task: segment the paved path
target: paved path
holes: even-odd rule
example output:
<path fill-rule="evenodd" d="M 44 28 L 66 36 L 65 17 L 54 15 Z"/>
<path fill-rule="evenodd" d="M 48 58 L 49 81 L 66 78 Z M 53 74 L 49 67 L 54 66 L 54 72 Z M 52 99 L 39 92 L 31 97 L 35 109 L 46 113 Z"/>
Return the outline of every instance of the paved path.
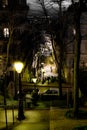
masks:
<path fill-rule="evenodd" d="M 26 119 L 22 121 L 18 121 L 17 118 L 18 111 L 16 110 L 14 110 L 14 120 L 13 122 L 13 117 L 12 110 L 7 110 L 7 122 L 8 128 L 12 128 L 12 130 L 49 130 L 50 124 L 50 111 L 47 109 L 43 110 L 39 110 L 40 109 L 36 110 L 28 110 L 24 111 L 24 114 L 26 118 L 24 118 Z M 5 118 L 5 114 L 3 109 L 1 110 L 0 111 L 0 129 L 4 129 L 2 128 L 6 127 Z M 14 126 L 13 124 L 14 121 Z"/>
<path fill-rule="evenodd" d="M 15 114 L 14 122 L 14 126 L 13 124 L 12 111 L 10 110 L 7 111 L 8 123 L 8 130 L 73 130 L 74 127 L 81 126 L 87 126 L 87 120 L 83 119 L 79 120 L 71 119 L 67 119 L 65 116 L 65 112 L 66 114 L 67 109 L 61 108 L 63 109 L 57 108 L 52 108 L 52 107 L 49 109 L 47 109 L 43 110 L 45 109 L 39 110 L 41 109 L 33 110 L 27 110 L 24 112 L 26 119 L 22 121 L 18 121 L 16 117 L 17 117 L 17 110 L 14 110 L 14 116 Z M 5 121 L 5 117 L 3 109 L 1 109 L 0 112 L 0 129 L 4 129 L 2 128 L 6 127 Z M 5 129 L 7 130 L 7 128 Z"/>

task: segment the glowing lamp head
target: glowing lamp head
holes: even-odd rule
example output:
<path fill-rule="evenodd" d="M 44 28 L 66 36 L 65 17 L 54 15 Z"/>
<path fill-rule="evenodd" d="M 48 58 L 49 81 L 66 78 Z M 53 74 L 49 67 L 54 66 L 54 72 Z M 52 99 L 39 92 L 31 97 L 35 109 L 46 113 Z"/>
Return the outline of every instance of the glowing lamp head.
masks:
<path fill-rule="evenodd" d="M 37 80 L 37 79 L 38 78 L 34 78 L 32 79 L 35 84 Z"/>
<path fill-rule="evenodd" d="M 24 64 L 22 62 L 18 61 L 19 62 L 15 62 L 14 64 L 15 70 L 18 72 L 16 73 L 21 73 L 24 66 Z"/>

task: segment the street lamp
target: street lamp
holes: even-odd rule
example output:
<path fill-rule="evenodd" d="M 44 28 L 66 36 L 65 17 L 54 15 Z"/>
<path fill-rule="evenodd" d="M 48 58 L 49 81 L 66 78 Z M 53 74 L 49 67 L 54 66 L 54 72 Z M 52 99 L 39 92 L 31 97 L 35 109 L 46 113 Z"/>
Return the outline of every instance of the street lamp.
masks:
<path fill-rule="evenodd" d="M 15 62 L 14 65 L 16 72 L 17 70 L 19 81 L 19 100 L 18 113 L 18 120 L 22 120 L 25 119 L 25 118 L 23 110 L 23 98 L 22 91 L 21 78 L 21 73 L 23 69 L 24 66 L 23 63 L 18 61 L 19 62 Z"/>
<path fill-rule="evenodd" d="M 34 87 L 36 87 L 36 83 L 37 79 L 35 76 L 33 79 L 32 77 L 33 84 L 34 82 Z"/>

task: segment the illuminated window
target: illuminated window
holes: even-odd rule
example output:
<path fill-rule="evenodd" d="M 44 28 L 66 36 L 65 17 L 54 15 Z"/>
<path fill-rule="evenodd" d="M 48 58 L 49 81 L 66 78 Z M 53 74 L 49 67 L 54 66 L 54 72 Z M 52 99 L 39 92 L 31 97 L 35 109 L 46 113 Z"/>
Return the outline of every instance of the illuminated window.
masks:
<path fill-rule="evenodd" d="M 4 37 L 9 37 L 9 29 L 8 28 L 4 28 L 3 33 L 4 33 Z"/>

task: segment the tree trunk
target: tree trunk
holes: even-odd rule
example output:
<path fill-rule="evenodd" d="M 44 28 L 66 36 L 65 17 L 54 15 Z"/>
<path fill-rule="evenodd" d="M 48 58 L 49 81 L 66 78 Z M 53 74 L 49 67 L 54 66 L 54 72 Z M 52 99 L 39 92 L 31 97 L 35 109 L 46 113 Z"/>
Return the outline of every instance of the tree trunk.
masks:
<path fill-rule="evenodd" d="M 56 65 L 58 73 L 58 83 L 59 93 L 59 97 L 62 98 L 62 78 L 61 80 L 62 76 L 62 54 L 63 56 L 62 52 L 63 53 L 61 48 L 59 52 L 59 48 L 57 44 L 56 46 L 57 43 L 54 42 L 53 37 L 51 34 L 52 42 L 52 46 L 54 54 L 55 60 Z"/>
<path fill-rule="evenodd" d="M 78 84 L 79 78 L 79 69 L 80 55 L 80 47 L 81 41 L 80 26 L 80 15 L 81 15 L 79 11 L 78 12 L 77 14 L 76 12 L 75 19 L 75 27 L 76 31 L 75 38 L 75 49 L 74 64 L 74 102 L 73 107 L 74 111 L 74 115 L 77 119 L 78 116 L 79 104 L 79 88 Z"/>
<path fill-rule="evenodd" d="M 79 46 L 80 46 L 78 41 L 76 41 L 75 44 L 75 48 L 76 50 L 74 60 L 74 105 L 73 103 L 74 107 L 73 105 L 74 109 L 74 116 L 76 116 L 77 118 L 78 114 L 79 105 L 78 102 L 78 98 L 79 92 L 78 94 L 79 90 L 78 92 L 79 88 L 78 84 L 79 72 L 79 55 L 80 57 L 79 48 L 80 50 Z"/>
<path fill-rule="evenodd" d="M 59 87 L 59 96 L 61 100 L 62 97 L 62 78 L 61 80 L 62 76 L 62 69 L 61 64 L 60 62 L 59 67 L 58 77 L 58 81 L 59 85 L 58 83 Z"/>

